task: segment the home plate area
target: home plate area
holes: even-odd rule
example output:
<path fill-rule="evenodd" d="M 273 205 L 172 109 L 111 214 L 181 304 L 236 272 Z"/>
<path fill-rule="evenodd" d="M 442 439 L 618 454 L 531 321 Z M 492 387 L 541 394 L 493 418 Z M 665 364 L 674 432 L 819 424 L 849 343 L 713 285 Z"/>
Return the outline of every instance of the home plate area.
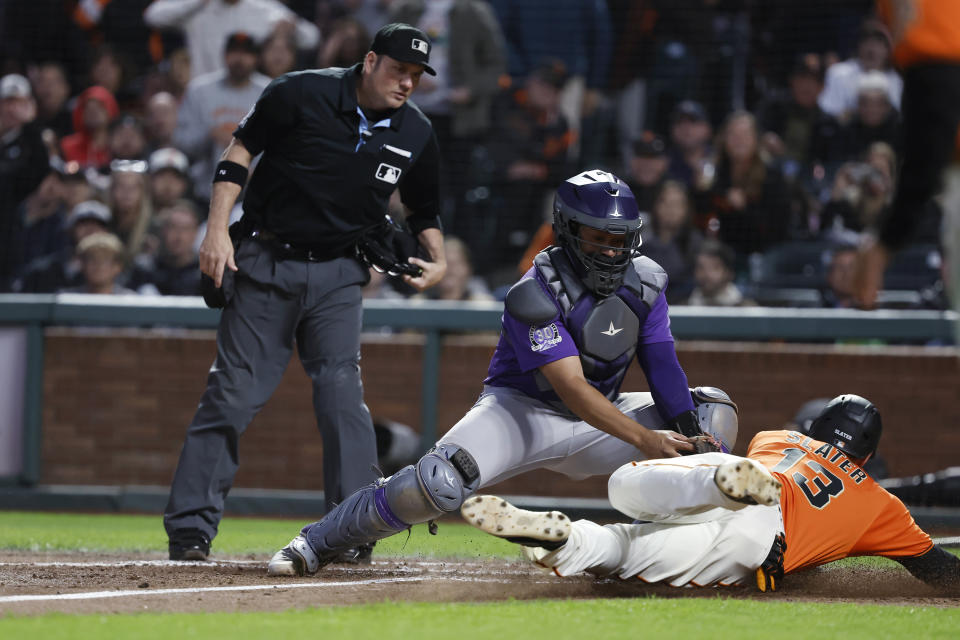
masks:
<path fill-rule="evenodd" d="M 55 612 L 76 613 L 270 611 L 321 606 L 341 606 L 386 601 L 479 602 L 512 599 L 566 598 L 685 597 L 723 597 L 830 602 L 845 601 L 954 607 L 960 604 L 955 594 L 938 594 L 897 568 L 858 569 L 825 568 L 788 577 L 781 592 L 763 594 L 752 587 L 730 588 L 673 588 L 662 585 L 648 585 L 636 580 L 596 579 L 585 575 L 561 579 L 526 563 L 497 560 L 380 559 L 368 566 L 330 565 L 315 576 L 286 579 L 268 576 L 265 570 L 267 558 L 221 558 L 205 563 L 172 562 L 149 556 L 128 556 L 76 553 L 0 552 L 0 614 L 33 615 Z"/>

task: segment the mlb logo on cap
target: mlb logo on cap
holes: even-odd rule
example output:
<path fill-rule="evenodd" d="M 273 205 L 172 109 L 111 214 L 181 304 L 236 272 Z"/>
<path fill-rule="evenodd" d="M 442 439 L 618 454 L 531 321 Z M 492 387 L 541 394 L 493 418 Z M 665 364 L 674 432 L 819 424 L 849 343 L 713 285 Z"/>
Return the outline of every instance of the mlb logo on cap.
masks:
<path fill-rule="evenodd" d="M 425 55 L 429 53 L 429 46 L 427 42 L 419 39 L 414 38 L 411 43 L 411 47 L 416 50 L 419 51 Z"/>
<path fill-rule="evenodd" d="M 386 55 L 399 61 L 423 65 L 425 72 L 430 75 L 436 75 L 435 70 L 429 66 L 430 40 L 424 32 L 408 24 L 402 23 L 392 23 L 386 25 L 377 32 L 371 46 L 371 51 L 379 55 Z"/>

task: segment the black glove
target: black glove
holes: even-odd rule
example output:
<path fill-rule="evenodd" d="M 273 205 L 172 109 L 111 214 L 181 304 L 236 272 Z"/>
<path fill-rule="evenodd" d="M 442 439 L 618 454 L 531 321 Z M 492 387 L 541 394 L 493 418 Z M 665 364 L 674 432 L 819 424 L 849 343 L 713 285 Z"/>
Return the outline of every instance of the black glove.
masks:
<path fill-rule="evenodd" d="M 422 268 L 409 262 L 408 258 L 414 256 L 424 259 L 429 259 L 419 242 L 412 234 L 387 216 L 384 224 L 365 233 L 357 242 L 358 255 L 365 264 L 379 272 L 393 276 L 406 275 L 417 277 L 422 276 Z"/>
<path fill-rule="evenodd" d="M 767 558 L 763 563 L 756 571 L 756 580 L 758 589 L 763 592 L 770 591 L 775 591 L 780 588 L 784 575 L 784 556 L 787 546 L 785 539 L 784 534 L 780 533 L 776 537 Z"/>
<path fill-rule="evenodd" d="M 702 436 L 704 434 L 699 425 L 697 413 L 691 410 L 680 413 L 666 424 L 670 429 L 688 437 Z"/>

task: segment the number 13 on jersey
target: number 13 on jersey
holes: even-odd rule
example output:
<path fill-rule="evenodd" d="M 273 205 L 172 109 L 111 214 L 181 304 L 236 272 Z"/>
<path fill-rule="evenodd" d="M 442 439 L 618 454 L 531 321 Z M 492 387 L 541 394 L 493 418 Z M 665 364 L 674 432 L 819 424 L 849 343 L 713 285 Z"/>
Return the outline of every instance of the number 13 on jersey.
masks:
<path fill-rule="evenodd" d="M 844 492 L 844 480 L 859 484 L 868 476 L 863 470 L 849 460 L 843 452 L 830 445 L 815 440 L 796 432 L 790 432 L 786 438 L 788 442 L 795 443 L 797 447 L 786 447 L 782 451 L 783 458 L 772 468 L 771 472 L 789 475 L 813 507 L 817 509 L 824 509 L 831 500 Z"/>

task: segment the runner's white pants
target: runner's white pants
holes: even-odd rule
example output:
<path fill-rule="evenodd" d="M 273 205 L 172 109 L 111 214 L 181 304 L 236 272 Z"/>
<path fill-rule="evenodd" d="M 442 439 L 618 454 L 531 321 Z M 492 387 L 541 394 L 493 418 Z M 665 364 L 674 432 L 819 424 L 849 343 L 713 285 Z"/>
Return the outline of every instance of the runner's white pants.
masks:
<path fill-rule="evenodd" d="M 644 523 L 601 525 L 585 520 L 573 522 L 570 537 L 564 547 L 538 558 L 538 563 L 564 576 L 585 571 L 599 575 L 614 575 L 623 578 L 636 577 L 647 582 L 665 582 L 675 586 L 733 585 L 749 580 L 767 557 L 775 537 L 783 528 L 779 506 L 746 505 L 729 499 L 715 486 L 714 477 L 715 467 L 738 457 L 722 453 L 708 453 L 684 457 L 627 463 L 615 471 L 610 478 L 608 488 L 610 502 L 620 512 Z"/>

